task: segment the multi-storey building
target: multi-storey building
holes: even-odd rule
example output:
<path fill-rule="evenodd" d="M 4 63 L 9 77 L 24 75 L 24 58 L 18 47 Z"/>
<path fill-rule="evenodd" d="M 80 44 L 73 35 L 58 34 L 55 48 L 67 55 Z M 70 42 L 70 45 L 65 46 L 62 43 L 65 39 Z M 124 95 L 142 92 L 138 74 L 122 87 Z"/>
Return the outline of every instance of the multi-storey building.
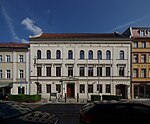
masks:
<path fill-rule="evenodd" d="M 31 94 L 40 93 L 44 97 L 49 98 L 50 93 L 58 93 L 64 97 L 69 97 L 75 98 L 79 95 L 79 98 L 90 98 L 91 94 L 110 95 L 121 95 L 125 98 L 130 98 L 130 94 L 131 62 L 131 42 L 130 38 L 124 37 L 116 32 L 111 34 L 43 34 L 29 38 L 30 44 L 30 53 L 31 77 L 30 75 L 31 83 Z"/>
<path fill-rule="evenodd" d="M 122 34 L 128 36 L 131 38 L 132 38 L 132 98 L 143 98 L 150 97 L 150 28 L 138 27 L 130 27 Z"/>
<path fill-rule="evenodd" d="M 0 44 L 0 92 L 4 92 L 12 94 L 29 94 L 29 80 L 30 76 L 29 65 L 29 44 L 25 44 L 9 43 L 4 43 Z"/>

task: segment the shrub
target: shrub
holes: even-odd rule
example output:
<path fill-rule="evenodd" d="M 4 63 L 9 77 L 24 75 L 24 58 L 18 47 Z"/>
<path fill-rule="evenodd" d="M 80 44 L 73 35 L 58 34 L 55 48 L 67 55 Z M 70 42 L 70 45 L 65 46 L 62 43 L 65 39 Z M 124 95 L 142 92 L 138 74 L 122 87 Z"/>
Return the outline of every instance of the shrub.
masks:
<path fill-rule="evenodd" d="M 99 95 L 91 95 L 91 101 L 100 101 L 101 100 L 101 96 Z"/>
<path fill-rule="evenodd" d="M 21 102 L 36 102 L 41 100 L 41 95 L 30 95 L 20 94 L 18 95 L 9 95 L 8 100 L 12 101 Z"/>
<path fill-rule="evenodd" d="M 122 96 L 112 95 L 102 95 L 102 100 L 119 100 L 123 97 Z"/>

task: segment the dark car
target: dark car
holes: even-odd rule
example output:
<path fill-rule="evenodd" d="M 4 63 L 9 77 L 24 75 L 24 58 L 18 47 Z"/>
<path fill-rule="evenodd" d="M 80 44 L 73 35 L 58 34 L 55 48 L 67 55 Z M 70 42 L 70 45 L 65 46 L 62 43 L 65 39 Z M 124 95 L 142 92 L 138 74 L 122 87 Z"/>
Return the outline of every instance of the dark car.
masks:
<path fill-rule="evenodd" d="M 8 94 L 4 93 L 0 93 L 0 100 L 8 100 Z"/>
<path fill-rule="evenodd" d="M 146 105 L 142 103 L 127 101 L 129 102 L 117 101 L 115 102 L 97 102 L 89 103 L 85 105 L 80 109 L 79 116 L 79 124 L 98 124 L 103 122 L 108 123 L 116 123 L 120 124 L 124 123 L 139 122 L 146 122 L 150 120 L 150 106 Z"/>
<path fill-rule="evenodd" d="M 23 104 L 17 102 L 9 101 L 0 100 L 0 124 L 60 124 L 58 117 L 57 117 L 53 114 L 48 113 L 43 111 L 38 111 L 34 110 L 27 106 Z"/>

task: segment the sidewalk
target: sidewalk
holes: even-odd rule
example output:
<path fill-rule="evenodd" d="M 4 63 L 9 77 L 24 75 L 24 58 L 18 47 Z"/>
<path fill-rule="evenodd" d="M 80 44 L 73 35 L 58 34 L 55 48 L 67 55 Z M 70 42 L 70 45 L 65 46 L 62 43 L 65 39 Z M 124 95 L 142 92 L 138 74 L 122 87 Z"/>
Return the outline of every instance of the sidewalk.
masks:
<path fill-rule="evenodd" d="M 48 99 L 41 99 L 41 101 L 35 103 L 38 104 L 43 104 L 52 103 L 63 104 L 67 104 L 65 103 L 70 104 L 68 103 L 73 104 L 86 104 L 87 102 L 87 100 L 85 99 L 79 99 L 77 102 L 77 99 L 73 98 L 67 98 L 66 100 L 63 98 L 58 100 L 58 99 L 55 98 L 50 100 Z"/>

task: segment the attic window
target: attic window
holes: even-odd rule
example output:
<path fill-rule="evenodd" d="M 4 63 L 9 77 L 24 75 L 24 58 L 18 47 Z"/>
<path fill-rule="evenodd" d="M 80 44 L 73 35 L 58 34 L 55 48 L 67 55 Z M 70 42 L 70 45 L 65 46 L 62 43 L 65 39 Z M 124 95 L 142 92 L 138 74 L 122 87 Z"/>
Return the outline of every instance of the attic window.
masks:
<path fill-rule="evenodd" d="M 148 35 L 150 38 L 150 30 L 148 30 Z"/>
<path fill-rule="evenodd" d="M 141 37 L 145 36 L 145 32 L 146 34 L 145 30 L 140 30 L 140 36 L 143 36 Z"/>

